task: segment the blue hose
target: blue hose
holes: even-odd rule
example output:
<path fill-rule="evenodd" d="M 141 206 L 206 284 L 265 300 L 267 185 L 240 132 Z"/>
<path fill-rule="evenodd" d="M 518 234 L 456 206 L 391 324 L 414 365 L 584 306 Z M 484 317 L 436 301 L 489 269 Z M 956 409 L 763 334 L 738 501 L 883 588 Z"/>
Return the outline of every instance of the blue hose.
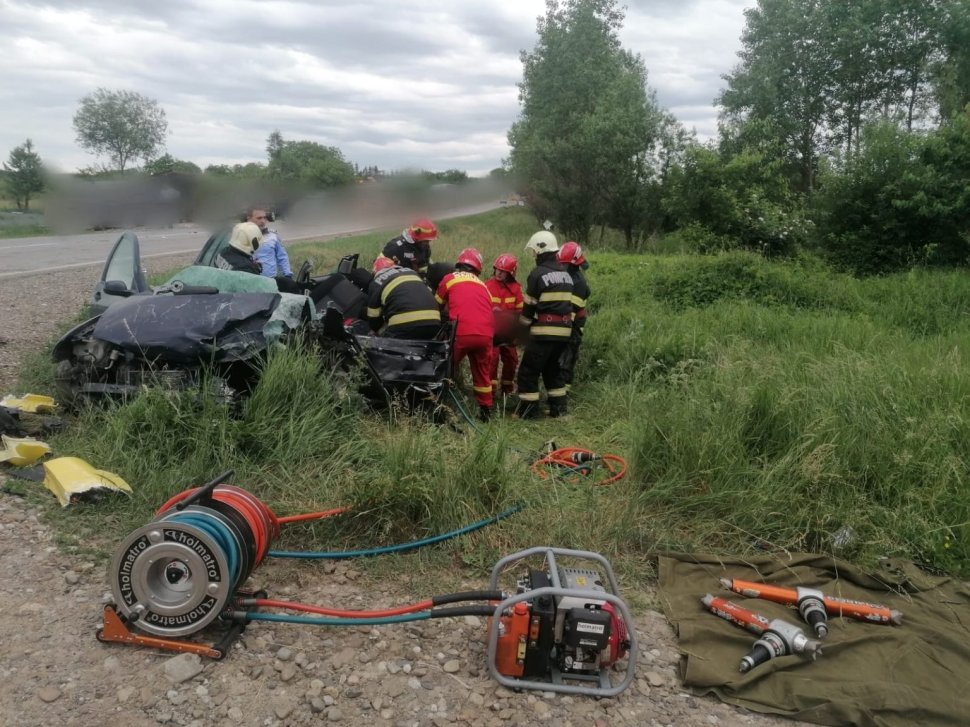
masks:
<path fill-rule="evenodd" d="M 418 613 L 383 617 L 354 618 L 313 617 L 253 612 L 246 612 L 245 618 L 251 620 L 326 626 L 354 626 L 392 624 L 426 620 L 431 619 L 431 613 L 427 611 Z"/>
<path fill-rule="evenodd" d="M 167 519 L 171 522 L 182 522 L 196 527 L 212 537 L 225 554 L 227 561 L 233 589 L 240 584 L 241 578 L 242 558 L 237 546 L 237 541 L 231 532 L 223 523 L 192 512 L 179 512 Z"/>
<path fill-rule="evenodd" d="M 392 553 L 404 552 L 433 544 L 477 530 L 506 518 L 522 510 L 523 506 L 519 504 L 511 508 L 491 517 L 446 533 L 412 542 L 363 550 L 338 552 L 286 551 L 269 551 L 268 556 L 283 558 L 318 559 L 348 559 L 358 557 L 366 557 Z"/>

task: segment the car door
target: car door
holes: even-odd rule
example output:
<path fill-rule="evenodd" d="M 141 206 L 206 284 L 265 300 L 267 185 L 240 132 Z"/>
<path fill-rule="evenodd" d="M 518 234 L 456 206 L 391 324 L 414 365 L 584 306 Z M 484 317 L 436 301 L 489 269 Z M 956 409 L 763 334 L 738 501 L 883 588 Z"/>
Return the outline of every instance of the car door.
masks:
<path fill-rule="evenodd" d="M 107 259 L 100 279 L 96 285 L 89 310 L 92 316 L 102 312 L 113 303 L 133 295 L 152 293 L 141 265 L 139 243 L 136 234 L 127 231 L 118 239 Z"/>
<path fill-rule="evenodd" d="M 220 252 L 228 246 L 231 234 L 231 229 L 223 229 L 214 233 L 209 237 L 193 264 L 199 266 L 203 266 L 210 267 L 214 266 L 214 259 Z"/>

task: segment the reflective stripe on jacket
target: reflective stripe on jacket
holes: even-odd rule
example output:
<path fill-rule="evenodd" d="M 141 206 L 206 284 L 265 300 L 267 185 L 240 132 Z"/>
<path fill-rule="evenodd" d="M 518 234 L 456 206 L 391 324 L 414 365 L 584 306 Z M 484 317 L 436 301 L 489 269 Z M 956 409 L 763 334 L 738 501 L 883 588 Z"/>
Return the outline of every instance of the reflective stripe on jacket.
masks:
<path fill-rule="evenodd" d="M 575 327 L 582 328 L 585 323 L 587 315 L 586 307 L 590 293 L 589 286 L 580 268 L 577 266 L 569 265 L 568 270 L 573 280 L 573 291 L 571 299 L 575 314 Z"/>
<path fill-rule="evenodd" d="M 495 324 L 492 309 L 491 296 L 485 284 L 473 273 L 459 270 L 445 276 L 439 285 L 435 297 L 438 302 L 447 307 L 449 319 L 456 322 L 456 336 L 484 335 L 490 339 L 494 336 Z"/>
<path fill-rule="evenodd" d="M 379 271 L 370 286 L 368 304 L 366 315 L 373 330 L 377 331 L 385 320 L 389 329 L 408 324 L 440 322 L 441 318 L 439 308 L 431 291 L 414 271 L 398 266 Z"/>
<path fill-rule="evenodd" d="M 568 338 L 571 334 L 573 323 L 573 279 L 567 270 L 556 261 L 554 251 L 537 256 L 535 268 L 529 274 L 524 295 L 524 305 L 522 313 L 522 322 L 526 325 L 530 325 L 530 337 L 541 340 L 560 340 Z"/>

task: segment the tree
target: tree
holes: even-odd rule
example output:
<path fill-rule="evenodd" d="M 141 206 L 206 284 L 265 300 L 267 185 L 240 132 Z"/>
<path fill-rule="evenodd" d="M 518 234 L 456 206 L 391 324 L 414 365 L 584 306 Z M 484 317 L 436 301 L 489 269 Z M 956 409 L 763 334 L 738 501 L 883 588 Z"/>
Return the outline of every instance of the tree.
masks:
<path fill-rule="evenodd" d="M 970 108 L 937 131 L 928 134 L 907 132 L 888 122 L 864 126 L 859 152 L 850 159 L 843 169 L 834 170 L 823 182 L 815 206 L 823 251 L 837 263 L 858 273 L 867 274 L 890 272 L 920 264 L 937 265 L 966 265 L 970 254 L 970 188 L 965 180 L 970 179 L 970 112 Z"/>
<path fill-rule="evenodd" d="M 32 141 L 28 138 L 24 143 L 14 148 L 10 153 L 8 160 L 3 166 L 6 173 L 6 184 L 7 192 L 14 200 L 18 209 L 28 211 L 31 197 L 44 190 L 44 182 L 42 164 L 39 156 L 33 149 Z"/>
<path fill-rule="evenodd" d="M 970 101 L 970 0 L 955 0 L 944 9 L 941 34 L 944 51 L 943 58 L 934 69 L 934 80 L 940 107 L 940 116 L 944 119 L 949 119 L 959 115 Z"/>
<path fill-rule="evenodd" d="M 172 173 L 180 173 L 197 174 L 202 172 L 201 168 L 193 162 L 176 159 L 167 153 L 145 164 L 144 169 L 146 173 L 154 175 Z"/>
<path fill-rule="evenodd" d="M 147 162 L 163 147 L 168 130 L 165 112 L 156 101 L 133 91 L 122 90 L 116 91 L 100 88 L 93 93 L 81 99 L 80 107 L 73 120 L 77 141 L 81 147 L 97 155 L 107 155 L 118 170 L 123 172 L 125 168 L 133 159 L 142 158 Z"/>
<path fill-rule="evenodd" d="M 641 160 L 657 134 L 660 117 L 646 85 L 646 70 L 640 58 L 622 50 L 618 36 L 624 15 L 614 0 L 548 0 L 546 15 L 537 21 L 538 40 L 532 52 L 522 52 L 523 74 L 519 97 L 523 110 L 509 132 L 511 170 L 523 186 L 523 192 L 539 218 L 554 218 L 565 235 L 585 243 L 593 225 L 608 222 L 612 197 L 621 186 L 628 192 L 636 186 L 643 171 Z"/>
<path fill-rule="evenodd" d="M 769 130 L 781 140 L 799 192 L 812 193 L 820 156 L 840 152 L 847 158 L 858 151 L 862 126 L 878 119 L 887 119 L 911 129 L 928 124 L 937 106 L 944 116 L 948 98 L 964 83 L 959 58 L 966 57 L 969 25 L 958 17 L 958 5 L 970 11 L 969 0 L 868 0 L 864 3 L 839 0 L 759 0 L 757 6 L 746 11 L 746 24 L 742 37 L 741 63 L 725 79 L 729 85 L 718 100 L 723 108 L 722 122 L 736 130 L 748 122 L 757 122 L 759 134 Z"/>
<path fill-rule="evenodd" d="M 328 147 L 312 141 L 285 141 L 279 132 L 275 131 L 270 135 L 267 145 L 269 160 L 266 173 L 273 179 L 280 182 L 305 184 L 317 188 L 335 187 L 351 183 L 355 180 L 355 170 L 336 147 Z"/>
<path fill-rule="evenodd" d="M 761 0 L 756 7 L 745 11 L 746 25 L 742 35 L 741 63 L 732 73 L 723 77 L 729 84 L 717 101 L 724 109 L 723 121 L 736 129 L 749 121 L 759 122 L 762 130 L 770 128 L 775 137 L 783 141 L 784 157 L 802 192 L 812 192 L 818 156 L 822 146 L 831 63 L 822 40 L 824 27 L 823 0 Z"/>

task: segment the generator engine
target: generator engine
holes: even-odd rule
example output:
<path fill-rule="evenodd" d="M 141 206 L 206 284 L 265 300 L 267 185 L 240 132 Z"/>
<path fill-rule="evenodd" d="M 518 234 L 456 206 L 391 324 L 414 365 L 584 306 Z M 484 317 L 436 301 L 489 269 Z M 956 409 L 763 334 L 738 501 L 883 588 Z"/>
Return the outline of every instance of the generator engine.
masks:
<path fill-rule="evenodd" d="M 625 605 L 616 594 L 612 572 L 607 570 L 609 591 L 599 570 L 574 567 L 561 567 L 555 561 L 555 553 L 602 557 L 580 551 L 534 548 L 548 556 L 545 569 L 529 568 L 517 581 L 516 594 L 505 601 L 507 608 L 497 609 L 491 623 L 494 655 L 490 660 L 493 676 L 508 686 L 533 688 L 607 696 L 602 691 L 611 689 L 608 673 L 610 668 L 630 653 L 634 645 L 627 624 L 630 617 Z M 596 688 L 565 684 L 565 679 L 598 683 Z M 635 656 L 631 656 L 627 670 L 631 678 Z"/>

